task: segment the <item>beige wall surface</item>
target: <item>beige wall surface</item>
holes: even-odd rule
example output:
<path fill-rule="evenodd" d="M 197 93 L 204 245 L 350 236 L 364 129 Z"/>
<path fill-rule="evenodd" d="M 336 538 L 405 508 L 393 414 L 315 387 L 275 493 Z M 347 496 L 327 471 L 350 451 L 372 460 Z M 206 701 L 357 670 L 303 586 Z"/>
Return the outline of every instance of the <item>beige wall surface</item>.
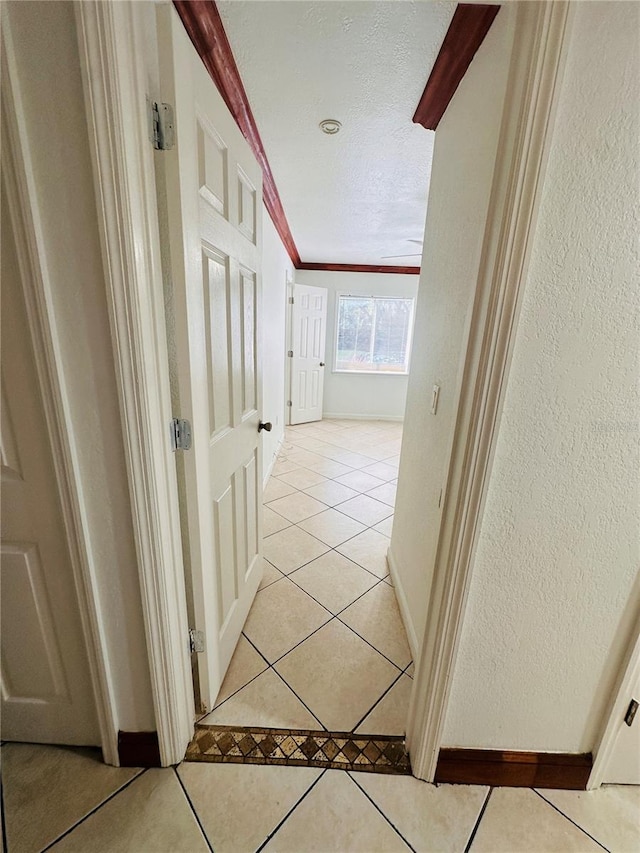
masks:
<path fill-rule="evenodd" d="M 513 37 L 514 8 L 503 6 L 450 104 L 436 132 L 433 165 L 427 213 L 423 263 L 418 292 L 416 324 L 393 533 L 390 552 L 398 574 L 398 596 L 405 604 L 410 630 L 419 646 L 423 634 L 440 522 L 439 498 L 449 463 L 450 445 L 459 391 L 461 362 L 464 357 L 469 319 L 482 250 Z M 441 386 L 437 416 L 430 413 L 433 384 Z"/>
<path fill-rule="evenodd" d="M 478 544 L 445 730 L 443 745 L 452 746 L 584 752 L 593 748 L 601 718 L 611 700 L 613 684 L 639 600 L 636 579 L 639 552 L 638 431 L 639 188 L 640 184 L 639 57 L 640 6 L 635 3 L 575 3 L 571 40 L 488 494 Z"/>

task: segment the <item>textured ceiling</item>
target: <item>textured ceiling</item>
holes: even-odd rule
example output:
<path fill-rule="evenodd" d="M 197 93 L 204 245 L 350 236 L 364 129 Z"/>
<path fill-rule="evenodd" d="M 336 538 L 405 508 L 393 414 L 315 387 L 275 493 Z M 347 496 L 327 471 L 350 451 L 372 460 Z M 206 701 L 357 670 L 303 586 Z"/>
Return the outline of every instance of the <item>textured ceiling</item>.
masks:
<path fill-rule="evenodd" d="M 409 257 L 421 248 L 410 240 L 422 240 L 434 135 L 411 120 L 452 17 L 456 3 L 372 0 L 307 2 L 301 0 L 220 0 L 217 3 L 267 154 L 295 242 L 303 261 L 360 264 L 419 264 L 420 257 Z M 331 137 L 319 131 L 318 123 L 329 117 L 343 122 L 341 132 Z M 382 259 L 406 253 L 406 257 Z"/>

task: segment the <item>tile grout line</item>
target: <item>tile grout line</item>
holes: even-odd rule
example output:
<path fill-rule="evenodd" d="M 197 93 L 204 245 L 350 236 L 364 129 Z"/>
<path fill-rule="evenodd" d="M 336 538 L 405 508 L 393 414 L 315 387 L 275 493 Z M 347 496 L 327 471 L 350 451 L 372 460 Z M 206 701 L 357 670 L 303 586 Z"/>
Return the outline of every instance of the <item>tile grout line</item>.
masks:
<path fill-rule="evenodd" d="M 321 729 L 324 733 L 324 731 L 328 732 L 329 730 L 319 718 L 284 678 L 275 668 L 276 667 L 271 667 L 273 671 L 281 680 L 285 685 L 296 697 L 300 702 L 307 710 L 317 721 L 322 728 Z"/>
<path fill-rule="evenodd" d="M 176 777 L 186 799 L 196 821 L 202 833 L 204 839 L 211 853 L 214 853 L 214 848 L 208 837 L 207 833 L 205 831 L 200 819 L 187 790 L 185 785 L 178 772 L 178 767 L 174 765 L 173 769 Z"/>
<path fill-rule="evenodd" d="M 41 853 L 45 853 L 67 836 L 108 803 L 133 784 L 138 779 L 147 772 L 148 768 L 144 768 L 124 784 L 116 790 L 66 830 L 54 839 L 42 849 Z"/>
<path fill-rule="evenodd" d="M 362 725 L 364 721 L 373 711 L 377 706 L 398 682 L 401 679 L 404 672 L 401 671 L 397 677 L 369 709 L 353 728 L 353 733 L 355 734 L 356 729 Z M 404 732 L 399 736 L 405 736 Z"/>
<path fill-rule="evenodd" d="M 550 806 L 564 818 L 586 835 L 600 847 L 608 853 L 612 852 L 586 830 L 554 804 L 545 797 L 535 788 L 531 788 L 531 790 L 541 798 L 544 802 Z"/>
<path fill-rule="evenodd" d="M 400 831 L 387 816 L 382 810 L 380 806 L 376 803 L 366 790 L 365 791 L 352 775 L 353 771 L 347 771 L 347 774 L 351 780 L 361 792 L 371 803 L 393 829 L 402 839 L 409 848 L 416 853 L 416 851 L 412 844 L 408 841 Z"/>
<path fill-rule="evenodd" d="M 489 802 L 489 800 L 493 791 L 493 787 L 490 787 L 479 813 L 468 840 L 463 853 L 469 853 L 472 844 L 484 815 Z"/>
<path fill-rule="evenodd" d="M 319 775 L 309 787 L 296 802 L 292 808 L 288 811 L 282 819 L 276 826 L 267 836 L 260 846 L 256 849 L 255 853 L 260 853 L 269 841 L 273 838 L 304 799 L 308 796 L 311 791 L 325 774 L 328 768 L 321 771 Z"/>

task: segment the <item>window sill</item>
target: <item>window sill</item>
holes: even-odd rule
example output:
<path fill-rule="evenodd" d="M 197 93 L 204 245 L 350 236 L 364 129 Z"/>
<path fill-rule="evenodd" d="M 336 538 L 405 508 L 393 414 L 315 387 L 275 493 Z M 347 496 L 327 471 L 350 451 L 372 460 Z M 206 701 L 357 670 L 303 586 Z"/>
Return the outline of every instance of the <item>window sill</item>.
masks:
<path fill-rule="evenodd" d="M 334 374 L 354 376 L 362 375 L 371 376 L 400 377 L 409 375 L 409 371 L 405 371 L 401 372 L 397 371 L 376 371 L 354 370 L 343 370 L 333 369 L 330 371 Z"/>

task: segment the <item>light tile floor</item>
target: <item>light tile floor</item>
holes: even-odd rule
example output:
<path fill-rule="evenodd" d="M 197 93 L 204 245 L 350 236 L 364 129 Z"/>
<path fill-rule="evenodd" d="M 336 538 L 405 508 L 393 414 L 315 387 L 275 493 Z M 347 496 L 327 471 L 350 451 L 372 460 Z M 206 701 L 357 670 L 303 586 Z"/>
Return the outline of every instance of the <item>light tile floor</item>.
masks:
<path fill-rule="evenodd" d="M 201 722 L 210 723 L 353 731 L 358 733 L 400 735 L 404 733 L 411 686 L 411 655 L 389 574 L 386 558 L 394 512 L 402 423 L 383 421 L 328 420 L 289 428 L 264 494 L 264 576 L 214 709 Z"/>
<path fill-rule="evenodd" d="M 111 768 L 102 764 L 97 750 L 6 743 L 2 748 L 3 786 L 3 831 L 7 853 L 37 853 L 44 850 L 96 853 L 246 853 L 257 850 L 335 853 L 412 850 L 428 853 L 500 853 L 553 853 L 609 851 L 636 853 L 640 848 L 640 787 L 607 786 L 593 793 L 444 785 L 434 786 L 406 776 L 391 776 L 311 768 L 191 763 L 174 768 L 145 770 Z"/>
<path fill-rule="evenodd" d="M 91 853 L 242 853 L 256 850 L 337 853 L 407 850 L 421 851 L 543 853 L 640 850 L 640 788 L 612 785 L 590 793 L 425 784 L 413 778 L 297 767 L 191 764 L 160 770 L 117 769 L 103 765 L 96 750 L 5 743 L 2 747 L 2 847 L 10 853 L 34 853 L 45 850 Z M 383 423 L 325 422 L 291 429 L 265 494 L 265 575 L 214 709 L 207 719 L 224 724 L 305 728 L 356 729 L 361 733 L 394 734 L 403 731 L 413 668 L 387 571 L 385 556 L 391 530 L 401 426 Z"/>

